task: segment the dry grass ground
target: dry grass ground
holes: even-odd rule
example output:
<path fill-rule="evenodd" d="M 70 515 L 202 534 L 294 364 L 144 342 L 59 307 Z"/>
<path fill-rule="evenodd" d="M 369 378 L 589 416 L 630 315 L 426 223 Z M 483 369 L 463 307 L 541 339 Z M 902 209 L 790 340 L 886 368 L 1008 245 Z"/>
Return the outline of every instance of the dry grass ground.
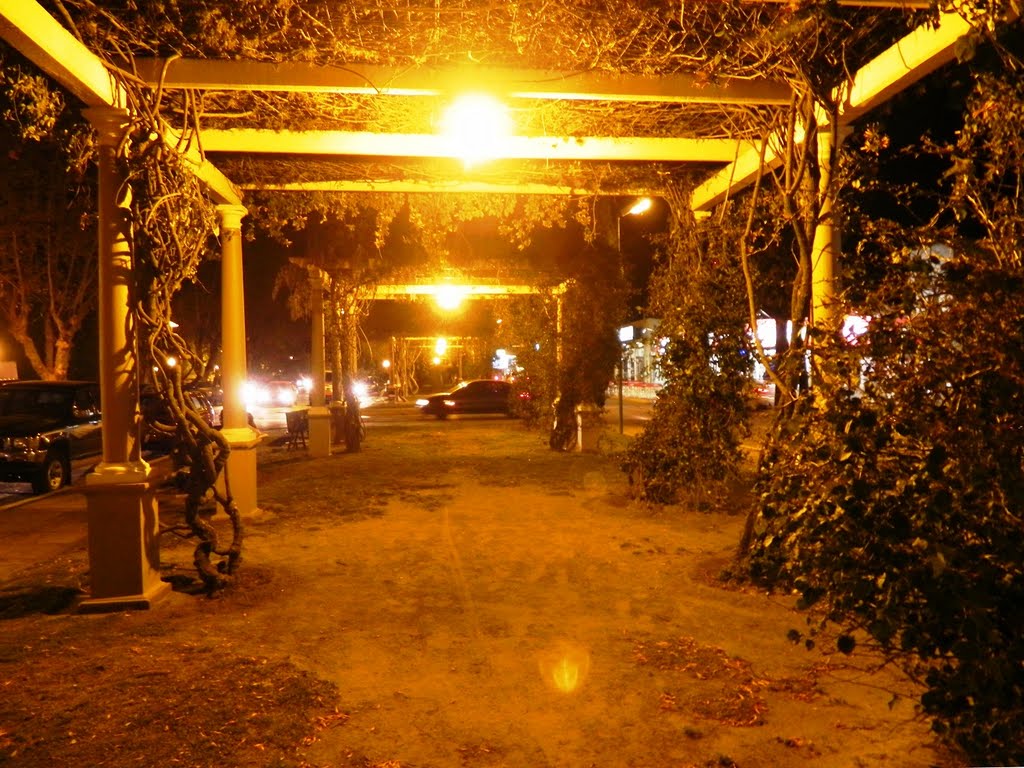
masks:
<path fill-rule="evenodd" d="M 516 422 L 484 418 L 373 428 L 362 453 L 318 459 L 270 445 L 261 449 L 260 512 L 247 521 L 245 563 L 236 586 L 212 599 L 192 594 L 191 549 L 173 540 L 164 542 L 164 569 L 179 590 L 152 611 L 90 616 L 73 614 L 70 600 L 88 581 L 86 553 L 79 548 L 22 573 L 3 588 L 0 608 L 0 765 L 27 768 L 58 766 L 134 766 L 470 768 L 788 766 L 953 766 L 915 715 L 912 690 L 866 655 L 844 656 L 790 645 L 785 631 L 804 625 L 790 598 L 727 585 L 718 579 L 738 540 L 745 510 L 740 499 L 712 513 L 631 503 L 613 455 L 554 454 Z M 178 501 L 166 495 L 161 514 L 172 521 Z"/>

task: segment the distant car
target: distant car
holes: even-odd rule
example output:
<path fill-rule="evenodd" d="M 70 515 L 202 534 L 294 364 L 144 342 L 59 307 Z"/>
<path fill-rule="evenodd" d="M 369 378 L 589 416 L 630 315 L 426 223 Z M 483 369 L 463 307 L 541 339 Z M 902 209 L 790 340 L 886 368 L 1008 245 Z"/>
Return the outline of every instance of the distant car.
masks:
<path fill-rule="evenodd" d="M 286 428 L 287 420 L 287 413 L 295 407 L 298 399 L 298 388 L 294 382 L 283 380 L 276 380 L 263 383 L 251 383 L 247 388 L 248 393 L 246 399 L 249 411 L 259 429 L 280 428 Z"/>
<path fill-rule="evenodd" d="M 70 482 L 72 460 L 101 453 L 102 448 L 101 415 L 98 385 L 92 382 L 18 381 L 0 384 L 0 480 L 30 482 L 35 493 L 57 490 Z"/>
<path fill-rule="evenodd" d="M 142 420 L 142 444 L 149 448 L 167 447 L 173 442 L 175 426 L 169 407 L 155 391 L 148 389 L 140 394 L 140 409 Z M 205 391 L 200 388 L 191 388 L 184 391 L 186 404 L 208 424 L 214 427 L 219 426 L 218 414 Z"/>
<path fill-rule="evenodd" d="M 219 386 L 211 385 L 199 385 L 195 389 L 206 397 L 212 407 L 213 413 L 213 425 L 218 428 L 222 427 L 223 397 L 223 391 Z"/>
<path fill-rule="evenodd" d="M 362 376 L 357 376 L 352 379 L 352 390 L 361 407 L 366 407 L 381 399 L 379 387 L 372 377 Z M 334 401 L 333 371 L 325 371 L 325 399 L 328 404 Z M 339 385 L 339 401 L 345 400 L 344 393 Z"/>
<path fill-rule="evenodd" d="M 417 400 L 417 404 L 424 415 L 433 415 L 442 420 L 452 414 L 465 414 L 496 413 L 512 415 L 512 400 L 513 394 L 511 385 L 505 381 L 486 379 L 478 379 L 463 382 L 449 392 L 438 394 Z"/>

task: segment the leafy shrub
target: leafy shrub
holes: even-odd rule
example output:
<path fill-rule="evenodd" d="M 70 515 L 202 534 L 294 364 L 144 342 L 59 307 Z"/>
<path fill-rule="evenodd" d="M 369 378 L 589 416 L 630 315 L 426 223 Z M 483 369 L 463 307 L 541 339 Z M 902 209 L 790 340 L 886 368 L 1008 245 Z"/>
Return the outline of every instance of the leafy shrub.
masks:
<path fill-rule="evenodd" d="M 706 501 L 719 483 L 736 474 L 740 461 L 739 440 L 746 428 L 749 408 L 746 398 L 752 361 L 745 291 L 736 244 L 740 231 L 727 219 L 724 225 L 714 222 L 678 227 L 669 246 L 670 257 L 659 266 L 652 281 L 652 313 L 661 318 L 660 332 L 670 339 L 660 363 L 665 382 L 643 432 L 632 441 L 620 466 L 628 474 L 637 497 L 657 503 L 673 503 L 683 490 Z"/>
<path fill-rule="evenodd" d="M 708 359 L 713 355 L 709 345 L 677 340 L 670 344 L 666 354 L 675 373 L 659 393 L 651 419 L 631 444 L 622 462 L 622 469 L 628 474 L 637 497 L 657 503 L 672 504 L 683 490 L 689 490 L 696 497 L 707 497 L 718 483 L 734 475 L 740 462 L 739 441 L 744 425 L 746 379 L 734 369 L 724 371 L 711 365 Z M 730 345 L 730 354 L 743 361 L 734 345 Z M 722 345 L 715 345 L 717 352 L 723 352 Z"/>
<path fill-rule="evenodd" d="M 878 307 L 864 344 L 824 352 L 831 376 L 820 399 L 806 400 L 795 418 L 781 426 L 764 457 L 750 570 L 758 579 L 799 589 L 802 605 L 816 609 L 812 633 L 829 621 L 847 628 L 840 650 L 850 653 L 858 636 L 875 645 L 926 687 L 920 703 L 936 731 L 948 735 L 973 758 L 986 764 L 1024 761 L 1024 573 L 1020 564 L 1024 541 L 1024 280 L 1017 270 L 952 260 L 940 266 L 931 264 L 901 293 L 904 307 Z"/>

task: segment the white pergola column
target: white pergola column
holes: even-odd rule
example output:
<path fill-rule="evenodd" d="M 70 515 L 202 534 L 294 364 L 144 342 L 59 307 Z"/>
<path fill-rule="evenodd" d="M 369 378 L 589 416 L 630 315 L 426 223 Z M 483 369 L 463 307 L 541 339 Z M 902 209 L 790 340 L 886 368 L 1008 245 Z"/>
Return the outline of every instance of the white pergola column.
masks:
<path fill-rule="evenodd" d="M 130 212 L 131 191 L 118 165 L 117 148 L 129 119 L 125 110 L 103 107 L 84 110 L 97 133 L 99 238 L 98 247 L 98 326 L 101 405 L 103 410 L 102 460 L 86 479 L 86 489 L 91 596 L 79 606 L 84 613 L 148 607 L 171 587 L 159 578 L 159 528 L 157 500 L 149 481 L 150 467 L 141 459 L 138 414 L 139 381 L 136 331 L 132 319 L 132 240 Z"/>
<path fill-rule="evenodd" d="M 819 192 L 821 206 L 812 247 L 811 306 L 810 322 L 813 327 L 827 331 L 833 330 L 837 325 L 835 301 L 836 295 L 836 266 L 840 253 L 840 238 L 841 228 L 833 208 L 836 190 L 832 188 L 831 180 L 836 161 L 838 146 L 834 144 L 832 131 L 826 128 L 818 131 Z M 840 128 L 837 136 L 840 144 L 849 132 L 849 128 Z"/>
<path fill-rule="evenodd" d="M 222 432 L 231 447 L 227 465 L 230 490 L 240 514 L 245 515 L 257 509 L 257 462 L 256 449 L 261 434 L 250 426 L 244 396 L 244 388 L 247 372 L 241 221 L 248 211 L 242 205 L 218 205 L 221 246 L 222 272 L 222 355 L 221 374 L 223 397 Z"/>
<path fill-rule="evenodd" d="M 319 269 L 310 268 L 311 322 L 311 372 L 312 380 L 311 405 L 309 412 L 309 431 L 308 440 L 310 455 L 314 457 L 322 457 L 329 456 L 331 451 L 331 433 L 330 410 L 326 407 L 325 386 L 326 373 L 325 350 L 325 326 L 323 292 L 323 279 Z M 339 387 L 339 372 L 335 372 L 334 387 Z"/>

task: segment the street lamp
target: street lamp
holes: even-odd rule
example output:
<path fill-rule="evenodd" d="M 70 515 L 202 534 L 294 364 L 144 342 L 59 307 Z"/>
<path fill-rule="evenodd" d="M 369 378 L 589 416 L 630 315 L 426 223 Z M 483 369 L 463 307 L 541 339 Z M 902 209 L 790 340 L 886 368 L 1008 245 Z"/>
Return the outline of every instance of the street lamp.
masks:
<path fill-rule="evenodd" d="M 460 306 L 467 292 L 463 286 L 458 286 L 446 284 L 435 287 L 434 297 L 437 304 L 442 310 L 455 310 Z"/>
<path fill-rule="evenodd" d="M 453 156 L 461 158 L 466 168 L 500 156 L 511 132 L 512 126 L 507 107 L 491 95 L 482 93 L 469 93 L 461 96 L 448 107 L 442 119 L 441 130 L 446 139 Z"/>
<path fill-rule="evenodd" d="M 619 420 L 620 434 L 624 434 L 624 417 L 623 394 L 623 377 L 625 361 L 625 344 L 633 340 L 634 336 L 634 327 L 632 325 L 619 328 L 620 354 L 618 384 L 619 408 Z"/>
<path fill-rule="evenodd" d="M 625 359 L 625 343 L 632 340 L 634 330 L 632 326 L 626 326 L 619 330 L 620 353 L 618 380 L 619 420 L 620 434 L 624 433 L 623 383 Z M 620 265 L 622 269 L 622 255 L 621 222 L 624 217 L 643 214 L 653 206 L 650 198 L 645 197 L 637 200 L 630 206 L 622 210 L 616 219 L 617 231 L 616 243 Z"/>
<path fill-rule="evenodd" d="M 648 211 L 652 206 L 652 199 L 645 197 L 636 201 L 630 206 L 624 209 L 617 217 L 617 238 L 616 243 L 620 258 L 622 253 L 621 228 L 621 220 L 627 216 L 631 216 L 640 215 Z"/>

